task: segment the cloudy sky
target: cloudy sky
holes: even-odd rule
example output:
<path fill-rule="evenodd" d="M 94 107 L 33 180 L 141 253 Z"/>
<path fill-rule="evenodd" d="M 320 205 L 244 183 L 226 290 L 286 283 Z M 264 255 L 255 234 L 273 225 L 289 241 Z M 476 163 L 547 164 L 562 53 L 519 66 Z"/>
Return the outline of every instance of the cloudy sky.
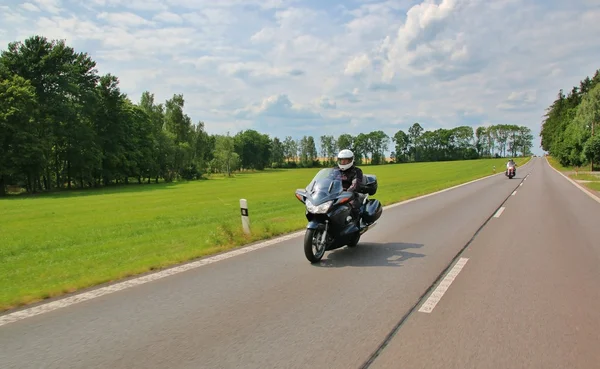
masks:
<path fill-rule="evenodd" d="M 600 0 L 395 0 L 163 0 L 0 0 L 0 40 L 3 50 L 9 41 L 20 40 L 35 34 L 64 39 L 79 51 L 87 51 L 97 61 L 99 72 L 117 74 L 123 91 L 137 102 L 144 90 L 152 91 L 161 102 L 177 93 L 184 93 L 186 111 L 194 121 L 205 121 L 208 132 L 217 133 L 253 128 L 279 137 L 367 132 L 380 129 L 391 135 L 417 121 L 427 129 L 507 123 L 529 126 L 535 134 L 534 153 L 539 153 L 539 130 L 544 112 L 561 88 L 567 90 L 600 67 Z"/>

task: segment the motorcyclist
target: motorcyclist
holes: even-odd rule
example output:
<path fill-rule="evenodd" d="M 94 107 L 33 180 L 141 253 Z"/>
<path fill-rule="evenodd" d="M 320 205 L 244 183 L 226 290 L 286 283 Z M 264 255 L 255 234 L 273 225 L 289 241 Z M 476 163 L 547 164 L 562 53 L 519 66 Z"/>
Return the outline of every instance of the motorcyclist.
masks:
<path fill-rule="evenodd" d="M 345 191 L 352 192 L 354 196 L 352 198 L 351 203 L 354 219 L 358 219 L 360 211 L 361 202 L 364 198 L 358 191 L 362 185 L 363 181 L 363 173 L 361 169 L 355 166 L 354 155 L 352 151 L 348 149 L 344 149 L 339 152 L 337 156 L 337 166 L 341 172 L 342 185 Z"/>
<path fill-rule="evenodd" d="M 513 159 L 512 158 L 510 159 L 509 160 L 506 165 L 507 165 L 507 172 L 511 167 L 514 168 L 514 173 L 516 176 L 516 166 L 517 166 Z"/>

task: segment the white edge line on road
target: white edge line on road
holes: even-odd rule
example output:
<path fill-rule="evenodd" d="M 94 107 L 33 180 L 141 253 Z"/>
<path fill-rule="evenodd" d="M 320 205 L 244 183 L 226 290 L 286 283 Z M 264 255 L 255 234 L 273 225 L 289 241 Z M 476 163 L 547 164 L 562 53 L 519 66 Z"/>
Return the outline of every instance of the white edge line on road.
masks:
<path fill-rule="evenodd" d="M 100 288 L 29 308 L 9 314 L 0 317 L 0 326 L 13 322 L 72 305 L 99 297 L 166 277 L 172 275 L 181 273 L 205 265 L 210 264 L 239 255 L 247 253 L 285 241 L 290 240 L 304 234 L 304 231 L 300 231 L 288 235 L 246 247 L 233 250 L 226 253 L 216 255 L 196 261 L 167 269 Z"/>
<path fill-rule="evenodd" d="M 570 178 L 552 166 L 546 157 L 546 158 L 545 158 L 550 168 L 551 168 L 556 172 L 565 178 L 573 184 L 583 192 L 597 202 L 600 203 L 600 198 L 589 191 L 575 181 Z"/>
<path fill-rule="evenodd" d="M 505 207 L 500 207 L 497 212 L 496 212 L 494 216 L 495 218 L 499 218 L 505 209 Z"/>
<path fill-rule="evenodd" d="M 261 249 L 270 246 L 302 236 L 306 230 L 302 230 L 290 234 L 262 242 L 241 247 L 231 251 L 205 258 L 196 261 L 173 267 L 135 278 L 64 298 L 55 301 L 49 302 L 4 315 L 0 315 L 0 326 L 52 311 L 126 289 L 177 274 L 203 266 Z M 437 195 L 442 193 L 496 176 L 503 175 L 505 172 L 501 172 L 480 178 L 432 193 L 410 199 L 383 207 L 384 210 L 400 206 L 429 197 Z M 531 164 L 531 160 L 526 165 Z"/>
<path fill-rule="evenodd" d="M 424 313 L 431 313 L 443 296 L 465 265 L 469 259 L 467 258 L 460 258 L 458 261 L 450 271 L 444 278 L 425 302 L 418 311 Z"/>
<path fill-rule="evenodd" d="M 511 196 L 515 196 L 517 194 L 517 190 L 515 190 L 511 195 Z"/>

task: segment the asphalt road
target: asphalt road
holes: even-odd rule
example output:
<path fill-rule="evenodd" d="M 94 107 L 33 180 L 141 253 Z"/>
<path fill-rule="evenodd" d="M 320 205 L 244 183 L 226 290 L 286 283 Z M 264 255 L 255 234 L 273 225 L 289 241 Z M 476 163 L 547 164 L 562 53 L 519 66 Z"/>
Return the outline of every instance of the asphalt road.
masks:
<path fill-rule="evenodd" d="M 356 250 L 343 248 L 326 254 L 320 265 L 310 265 L 303 255 L 301 237 L 81 303 L 0 326 L 0 368 L 329 368 L 361 368 L 371 357 L 370 368 L 492 367 L 595 368 L 599 364 L 600 300 L 600 229 L 597 224 L 600 206 L 555 172 L 541 159 L 532 159 L 512 181 L 501 175 L 383 211 L 379 225 L 365 234 Z M 485 222 L 487 222 L 460 257 L 470 258 L 431 314 L 418 312 L 423 296 Z M 404 322 L 375 358 L 375 353 L 400 320 Z M 499 218 L 491 217 L 501 205 L 507 207 Z"/>
<path fill-rule="evenodd" d="M 504 212 L 486 225 L 460 257 L 468 259 L 467 263 L 431 314 L 416 312 L 404 323 L 370 369 L 397 368 L 530 368 L 551 369 L 600 368 L 600 205 L 552 170 L 544 159 L 538 159 L 533 165 L 534 170 L 514 196 L 507 201 Z"/>

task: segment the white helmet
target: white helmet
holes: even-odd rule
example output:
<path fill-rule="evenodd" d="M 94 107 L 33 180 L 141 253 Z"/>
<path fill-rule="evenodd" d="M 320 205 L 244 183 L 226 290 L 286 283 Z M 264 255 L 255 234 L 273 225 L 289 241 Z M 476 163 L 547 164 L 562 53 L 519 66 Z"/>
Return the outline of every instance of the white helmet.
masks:
<path fill-rule="evenodd" d="M 354 165 L 354 155 L 352 151 L 347 149 L 344 149 L 339 152 L 337 157 L 340 170 L 344 171 L 350 168 Z M 342 161 L 347 162 L 343 164 L 342 165 Z"/>

